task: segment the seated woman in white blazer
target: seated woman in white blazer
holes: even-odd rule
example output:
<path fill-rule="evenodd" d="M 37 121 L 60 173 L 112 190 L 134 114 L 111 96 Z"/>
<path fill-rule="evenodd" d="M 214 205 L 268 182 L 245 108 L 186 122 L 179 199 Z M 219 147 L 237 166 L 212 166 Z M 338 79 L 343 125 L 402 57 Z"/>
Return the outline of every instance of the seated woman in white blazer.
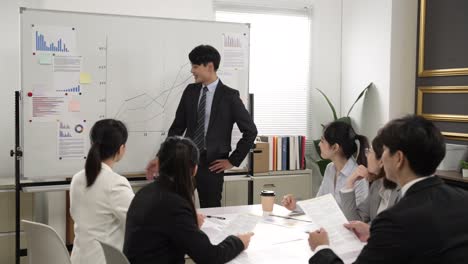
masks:
<path fill-rule="evenodd" d="M 84 169 L 73 176 L 70 189 L 70 214 L 74 221 L 75 238 L 71 258 L 72 264 L 102 264 L 106 263 L 102 249 L 97 240 L 104 242 L 122 250 L 123 246 L 127 211 L 134 196 L 131 186 L 126 178 L 116 173 L 112 169 L 115 163 L 121 160 L 125 153 L 125 145 L 129 134 L 124 124 L 118 120 L 104 119 L 95 123 L 90 132 L 91 145 L 86 161 Z"/>
<path fill-rule="evenodd" d="M 340 205 L 343 212 L 349 221 L 358 220 L 366 223 L 370 222 L 381 212 L 392 206 L 396 203 L 398 197 L 399 189 L 395 183 L 390 181 L 385 177 L 385 173 L 381 159 L 383 152 L 383 143 L 379 134 L 372 142 L 372 148 L 366 149 L 367 163 L 368 167 L 360 165 L 347 180 L 345 187 L 340 192 L 341 203 Z M 358 181 L 367 181 L 371 182 L 371 184 L 367 198 L 361 203 L 357 205 L 355 191 L 355 186 Z"/>

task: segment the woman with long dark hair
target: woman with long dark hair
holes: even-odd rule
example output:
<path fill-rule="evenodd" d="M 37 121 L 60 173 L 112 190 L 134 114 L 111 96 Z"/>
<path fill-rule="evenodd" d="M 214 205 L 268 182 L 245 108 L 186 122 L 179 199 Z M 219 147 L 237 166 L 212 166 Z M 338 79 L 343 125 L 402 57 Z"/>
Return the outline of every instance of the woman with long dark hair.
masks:
<path fill-rule="evenodd" d="M 199 157 L 198 149 L 192 141 L 186 138 L 176 137 L 169 137 L 161 146 L 156 159 L 159 175 L 154 181 L 141 189 L 136 195 L 131 204 L 128 212 L 124 248 L 124 252 L 132 264 L 161 263 L 185 263 L 184 254 L 188 255 L 197 263 L 225 263 L 234 258 L 248 246 L 252 233 L 228 237 L 218 245 L 212 245 L 204 232 L 200 230 L 194 203 L 194 178 L 196 174 Z"/>
<path fill-rule="evenodd" d="M 107 243 L 122 250 L 124 240 L 126 216 L 129 205 L 134 196 L 131 186 L 126 178 L 116 173 L 112 169 L 115 163 L 120 161 L 125 153 L 125 145 L 129 134 L 124 124 L 120 121 L 112 119 L 104 119 L 95 123 L 90 132 L 91 147 L 87 157 L 84 169 L 73 176 L 70 189 L 70 214 L 74 221 L 75 238 L 71 258 L 72 264 L 88 263 L 105 264 L 106 262 L 101 248 L 97 240 Z"/>
<path fill-rule="evenodd" d="M 322 159 L 330 159 L 332 162 L 328 164 L 324 173 L 322 183 L 316 196 L 321 196 L 327 194 L 332 194 L 340 206 L 341 204 L 340 190 L 344 188 L 347 180 L 359 165 L 367 166 L 367 160 L 365 155 L 365 151 L 369 146 L 368 139 L 364 136 L 356 133 L 350 124 L 340 121 L 334 121 L 325 127 L 319 145 Z M 355 190 L 356 203 L 359 204 L 364 201 L 368 194 L 368 183 L 364 181 L 360 181 L 356 183 Z M 293 195 L 288 194 L 283 199 L 282 204 L 290 210 L 296 210 L 296 200 Z"/>
<path fill-rule="evenodd" d="M 360 165 L 347 180 L 345 188 L 340 191 L 341 203 L 341 207 L 345 215 L 349 221 L 356 220 L 366 222 L 370 222 L 381 212 L 389 208 L 395 204 L 398 197 L 399 188 L 397 188 L 397 184 L 387 179 L 386 178 L 382 160 L 381 160 L 383 152 L 383 143 L 380 134 L 376 136 L 372 142 L 372 147 L 366 150 L 367 162 L 367 167 Z M 355 192 L 356 183 L 360 181 L 370 182 L 371 184 L 368 197 L 359 205 L 356 203 Z"/>

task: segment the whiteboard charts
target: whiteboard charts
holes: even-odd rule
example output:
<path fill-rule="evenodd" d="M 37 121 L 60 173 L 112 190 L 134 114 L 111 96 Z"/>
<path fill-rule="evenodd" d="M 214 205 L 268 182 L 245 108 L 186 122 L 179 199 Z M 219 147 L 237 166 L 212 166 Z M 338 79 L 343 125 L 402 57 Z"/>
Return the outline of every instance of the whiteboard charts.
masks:
<path fill-rule="evenodd" d="M 240 91 L 241 97 L 246 105 L 248 96 L 248 49 L 249 25 L 227 23 L 91 14 L 26 9 L 21 12 L 22 94 L 22 143 L 24 154 L 22 165 L 22 175 L 27 178 L 59 178 L 70 177 L 83 168 L 89 146 L 89 130 L 98 119 L 115 118 L 125 122 L 129 132 L 126 155 L 114 170 L 123 174 L 139 174 L 143 172 L 148 161 L 155 157 L 160 144 L 166 137 L 185 87 L 193 81 L 188 54 L 195 46 L 202 44 L 212 45 L 227 59 L 218 72 L 223 83 Z M 239 131 L 233 133 L 233 144 L 237 143 Z"/>

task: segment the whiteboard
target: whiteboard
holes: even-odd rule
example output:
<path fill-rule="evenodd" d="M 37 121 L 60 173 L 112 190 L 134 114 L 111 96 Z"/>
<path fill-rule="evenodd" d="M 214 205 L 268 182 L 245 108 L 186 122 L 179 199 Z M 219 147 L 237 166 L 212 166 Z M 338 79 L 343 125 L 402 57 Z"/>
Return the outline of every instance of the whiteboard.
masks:
<path fill-rule="evenodd" d="M 98 14 L 26 9 L 21 9 L 21 106 L 21 142 L 24 154 L 21 164 L 22 176 L 29 179 L 60 178 L 69 177 L 83 168 L 89 147 L 89 130 L 96 121 L 105 118 L 115 118 L 125 122 L 129 131 L 126 154 L 114 169 L 121 174 L 143 174 L 147 162 L 154 157 L 172 122 L 182 93 L 186 86 L 193 81 L 188 54 L 193 48 L 201 44 L 210 44 L 220 52 L 222 59 L 218 74 L 223 83 L 240 91 L 242 101 L 248 106 L 249 25 L 243 24 Z M 233 136 L 233 145 L 237 143 L 240 134 L 236 127 Z"/>

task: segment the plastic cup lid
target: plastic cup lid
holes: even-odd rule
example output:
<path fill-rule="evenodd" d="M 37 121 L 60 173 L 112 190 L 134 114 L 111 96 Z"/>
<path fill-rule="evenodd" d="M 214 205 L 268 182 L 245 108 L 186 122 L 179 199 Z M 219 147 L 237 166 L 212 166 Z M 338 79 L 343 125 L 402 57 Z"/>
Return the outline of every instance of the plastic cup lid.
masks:
<path fill-rule="evenodd" d="M 275 196 L 275 192 L 271 190 L 262 190 L 260 195 L 263 196 Z"/>

